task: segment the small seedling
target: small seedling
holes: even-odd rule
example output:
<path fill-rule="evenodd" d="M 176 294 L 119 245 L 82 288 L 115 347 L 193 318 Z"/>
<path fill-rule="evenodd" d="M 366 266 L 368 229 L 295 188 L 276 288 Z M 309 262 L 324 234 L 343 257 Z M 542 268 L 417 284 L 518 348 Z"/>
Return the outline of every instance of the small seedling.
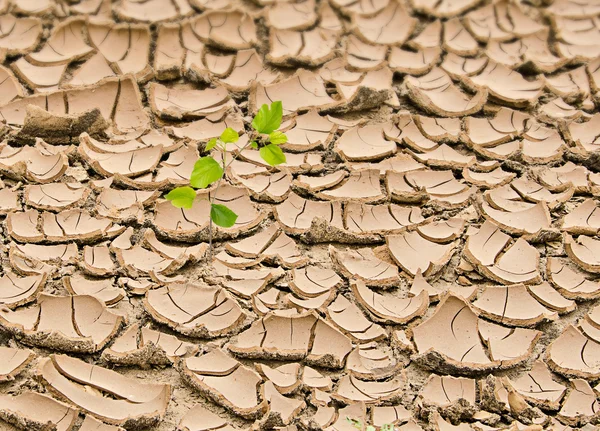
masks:
<path fill-rule="evenodd" d="M 346 417 L 346 420 L 355 428 L 362 431 L 363 427 L 363 423 L 359 420 L 348 417 Z M 380 427 L 380 431 L 394 431 L 394 425 L 392 424 L 385 424 Z M 365 431 L 377 431 L 376 427 L 372 425 L 366 425 L 365 427 Z"/>
<path fill-rule="evenodd" d="M 178 187 L 170 191 L 165 197 L 175 207 L 188 209 L 192 208 L 196 195 L 196 189 L 204 189 L 216 183 L 215 191 L 210 198 L 209 245 L 210 255 L 212 259 L 212 224 L 227 228 L 232 227 L 239 216 L 225 205 L 214 203 L 228 167 L 248 146 L 258 150 L 262 159 L 272 167 L 286 162 L 286 156 L 278 146 L 287 142 L 287 136 L 279 130 L 282 120 L 283 110 L 281 101 L 276 101 L 269 106 L 264 103 L 252 121 L 252 130 L 247 144 L 236 152 L 228 162 L 227 157 L 227 145 L 236 143 L 239 139 L 238 133 L 231 128 L 225 129 L 218 138 L 211 139 L 204 148 L 206 152 L 216 149 L 220 151 L 221 158 L 220 163 L 210 155 L 202 157 L 197 160 L 191 173 L 189 186 Z"/>

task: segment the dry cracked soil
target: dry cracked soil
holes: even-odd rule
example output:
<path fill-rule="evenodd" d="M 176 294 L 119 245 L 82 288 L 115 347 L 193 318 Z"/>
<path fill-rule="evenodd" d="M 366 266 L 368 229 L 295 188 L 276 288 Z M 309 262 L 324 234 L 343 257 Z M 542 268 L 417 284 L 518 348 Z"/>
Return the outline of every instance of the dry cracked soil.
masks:
<path fill-rule="evenodd" d="M 598 430 L 600 412 L 600 1 L 588 0 L 0 0 L 0 18 L 0 431 L 237 431 L 352 431 L 348 416 L 362 428 L 392 424 L 401 431 Z M 163 197 L 172 188 L 187 184 L 195 161 L 227 126 L 240 133 L 223 186 L 199 190 L 192 209 L 177 209 Z M 264 163 L 256 150 L 247 147 L 252 118 L 261 105 L 279 100 L 283 103 L 286 163 L 274 168 Z M 209 196 L 240 215 L 232 228 L 214 227 L 214 253 L 209 250 Z"/>

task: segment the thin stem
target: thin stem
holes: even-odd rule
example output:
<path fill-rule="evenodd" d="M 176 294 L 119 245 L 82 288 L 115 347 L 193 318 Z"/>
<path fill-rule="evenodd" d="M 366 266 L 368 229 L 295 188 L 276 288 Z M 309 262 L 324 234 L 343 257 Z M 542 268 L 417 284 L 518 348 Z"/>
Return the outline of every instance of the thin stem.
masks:
<path fill-rule="evenodd" d="M 250 144 L 251 140 L 249 139 L 242 149 L 232 156 L 232 160 L 228 163 L 226 163 L 227 153 L 225 147 L 221 148 L 222 158 L 223 174 L 217 183 L 213 197 L 208 199 L 211 205 L 211 210 L 222 182 L 225 176 L 227 168 L 228 168 L 242 151 Z M 213 258 L 213 248 L 212 244 L 213 236 L 213 222 L 209 212 L 209 261 L 212 262 Z"/>

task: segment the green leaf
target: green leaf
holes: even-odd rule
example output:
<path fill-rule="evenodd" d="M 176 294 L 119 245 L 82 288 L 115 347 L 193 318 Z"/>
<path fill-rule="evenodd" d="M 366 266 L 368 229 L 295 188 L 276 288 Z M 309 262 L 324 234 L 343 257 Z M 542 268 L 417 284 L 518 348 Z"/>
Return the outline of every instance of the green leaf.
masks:
<path fill-rule="evenodd" d="M 258 144 L 256 142 L 252 141 L 251 143 L 250 141 L 250 147 L 254 149 L 258 149 Z"/>
<path fill-rule="evenodd" d="M 218 204 L 211 204 L 210 216 L 212 220 L 216 225 L 227 228 L 232 227 L 235 223 L 238 217 L 233 211 L 224 205 Z"/>
<path fill-rule="evenodd" d="M 271 109 L 264 103 L 252 121 L 252 125 L 257 132 L 264 134 L 269 134 L 279 128 L 281 124 L 283 113 L 282 105 L 281 101 L 276 101 L 271 104 Z"/>
<path fill-rule="evenodd" d="M 192 188 L 188 186 L 179 187 L 172 190 L 164 197 L 168 200 L 171 201 L 172 205 L 178 208 L 182 208 L 191 209 L 196 196 L 196 192 Z"/>
<path fill-rule="evenodd" d="M 205 147 L 205 151 L 208 151 L 215 147 L 217 143 L 217 138 L 214 138 L 210 139 Z"/>
<path fill-rule="evenodd" d="M 365 431 L 376 431 L 376 427 L 372 425 L 367 425 Z"/>
<path fill-rule="evenodd" d="M 360 430 L 362 430 L 362 424 L 360 420 L 358 420 L 348 417 L 346 417 L 347 422 L 348 422 L 354 427 Z"/>
<path fill-rule="evenodd" d="M 283 144 L 287 142 L 288 140 L 287 136 L 282 132 L 278 131 L 274 131 L 270 133 L 269 138 L 270 143 L 277 145 Z"/>
<path fill-rule="evenodd" d="M 212 183 L 218 181 L 223 175 L 223 169 L 215 159 L 209 156 L 200 158 L 195 164 L 190 179 L 191 186 L 197 188 L 205 188 Z"/>
<path fill-rule="evenodd" d="M 228 127 L 223 132 L 220 137 L 221 141 L 225 143 L 234 143 L 238 141 L 239 140 L 239 136 L 237 132 L 233 129 Z"/>
<path fill-rule="evenodd" d="M 269 144 L 259 149 L 260 155 L 269 165 L 274 166 L 281 164 L 286 162 L 286 156 L 278 146 L 274 144 Z"/>

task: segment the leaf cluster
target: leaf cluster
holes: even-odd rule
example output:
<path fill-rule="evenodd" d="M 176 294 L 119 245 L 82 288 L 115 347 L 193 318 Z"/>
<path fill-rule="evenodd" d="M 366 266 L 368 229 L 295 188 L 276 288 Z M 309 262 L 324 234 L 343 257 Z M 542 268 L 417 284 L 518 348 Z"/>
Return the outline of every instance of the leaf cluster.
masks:
<path fill-rule="evenodd" d="M 196 189 L 204 189 L 217 182 L 217 190 L 228 166 L 226 162 L 227 158 L 227 145 L 238 143 L 239 135 L 233 128 L 226 128 L 218 138 L 214 138 L 208 141 L 204 151 L 210 151 L 216 149 L 221 152 L 221 164 L 210 155 L 199 158 L 194 165 L 190 178 L 189 186 L 177 187 L 164 196 L 177 208 L 191 209 L 196 198 Z M 282 121 L 283 113 L 282 102 L 276 101 L 269 106 L 264 103 L 252 121 L 252 126 L 257 136 L 248 143 L 251 147 L 258 150 L 262 159 L 271 166 L 276 166 L 286 162 L 285 155 L 279 146 L 287 142 L 287 136 L 279 130 Z M 219 226 L 227 228 L 235 225 L 238 215 L 225 205 L 214 203 L 214 196 L 211 200 L 210 218 L 211 222 Z M 244 150 L 246 146 L 238 150 L 238 154 Z"/>

